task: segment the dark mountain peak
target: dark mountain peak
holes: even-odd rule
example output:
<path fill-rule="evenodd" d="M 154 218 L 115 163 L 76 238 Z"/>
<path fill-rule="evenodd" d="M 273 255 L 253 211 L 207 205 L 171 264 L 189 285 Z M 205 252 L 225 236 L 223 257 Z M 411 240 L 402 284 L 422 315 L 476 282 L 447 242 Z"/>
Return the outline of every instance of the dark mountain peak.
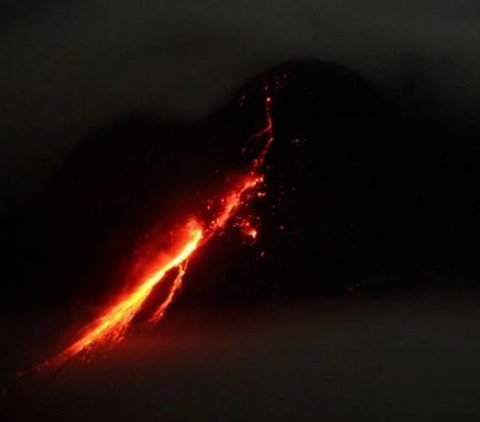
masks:
<path fill-rule="evenodd" d="M 337 107 L 345 110 L 357 107 L 370 97 L 374 101 L 378 101 L 373 86 L 365 79 L 355 72 L 346 67 L 336 63 L 317 60 L 299 60 L 282 63 L 247 81 L 244 90 L 247 94 L 251 87 L 267 82 L 277 94 L 276 102 L 291 101 L 290 105 L 304 104 L 316 109 L 322 105 L 333 107 L 332 113 L 338 111 Z"/>
<path fill-rule="evenodd" d="M 313 124 L 317 127 L 320 123 L 327 129 L 332 126 L 339 130 L 346 127 L 341 123 L 347 120 L 358 125 L 363 125 L 375 119 L 377 122 L 392 117 L 391 105 L 381 97 L 373 85 L 357 73 L 339 64 L 317 60 L 298 60 L 281 63 L 247 80 L 234 96 L 231 102 L 224 108 L 212 114 L 207 122 L 222 121 L 226 127 L 237 126 L 242 138 L 248 137 L 255 128 L 263 124 L 265 87 L 267 86 L 274 99 L 273 108 L 277 130 L 281 131 L 298 132 L 299 128 L 305 131 Z"/>

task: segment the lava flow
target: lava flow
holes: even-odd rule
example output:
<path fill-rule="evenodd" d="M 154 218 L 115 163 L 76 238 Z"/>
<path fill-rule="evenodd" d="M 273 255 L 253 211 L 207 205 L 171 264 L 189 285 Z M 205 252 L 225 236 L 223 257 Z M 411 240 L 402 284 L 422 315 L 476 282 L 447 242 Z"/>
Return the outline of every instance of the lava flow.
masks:
<path fill-rule="evenodd" d="M 209 221 L 202 221 L 197 218 L 191 219 L 184 223 L 174 234 L 175 241 L 170 250 L 165 251 L 150 264 L 146 275 L 142 276 L 129 292 L 121 296 L 109 306 L 105 310 L 99 317 L 86 327 L 75 341 L 56 356 L 39 365 L 38 369 L 42 370 L 58 366 L 75 357 L 83 354 L 100 345 L 113 344 L 122 340 L 133 319 L 140 310 L 155 287 L 165 280 L 167 275 L 171 271 L 176 271 L 176 275 L 168 290 L 166 297 L 154 312 L 148 322 L 156 323 L 161 319 L 172 302 L 175 295 L 182 286 L 183 278 L 187 270 L 188 262 L 195 252 L 226 227 L 236 215 L 239 209 L 249 201 L 262 183 L 264 178 L 261 169 L 267 154 L 273 142 L 273 124 L 271 110 L 272 99 L 270 95 L 268 85 L 265 85 L 265 106 L 266 124 L 264 128 L 254 135 L 255 139 L 264 139 L 264 143 L 256 157 L 252 161 L 250 167 L 238 181 L 234 188 L 218 199 L 215 205 L 217 210 Z M 247 221 L 243 220 L 242 226 L 248 228 L 247 232 L 253 239 L 257 234 L 257 230 Z"/>

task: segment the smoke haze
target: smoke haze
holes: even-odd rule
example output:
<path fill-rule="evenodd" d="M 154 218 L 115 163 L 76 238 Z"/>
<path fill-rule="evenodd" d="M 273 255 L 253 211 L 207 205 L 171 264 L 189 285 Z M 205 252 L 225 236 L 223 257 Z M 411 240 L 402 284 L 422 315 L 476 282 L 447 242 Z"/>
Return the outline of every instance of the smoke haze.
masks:
<path fill-rule="evenodd" d="M 437 111 L 477 117 L 480 94 L 480 4 L 476 1 L 368 1 L 360 5 L 353 1 L 214 1 L 148 1 L 134 4 L 124 1 L 101 3 L 94 1 L 42 2 L 8 0 L 0 6 L 2 22 L 0 45 L 0 106 L 1 115 L 0 201 L 2 213 L 10 212 L 33 199 L 47 182 L 71 149 L 86 133 L 131 113 L 160 115 L 189 120 L 200 119 L 227 100 L 244 79 L 280 61 L 306 57 L 336 61 L 357 71 L 389 93 L 410 87 L 411 102 L 434 104 Z"/>

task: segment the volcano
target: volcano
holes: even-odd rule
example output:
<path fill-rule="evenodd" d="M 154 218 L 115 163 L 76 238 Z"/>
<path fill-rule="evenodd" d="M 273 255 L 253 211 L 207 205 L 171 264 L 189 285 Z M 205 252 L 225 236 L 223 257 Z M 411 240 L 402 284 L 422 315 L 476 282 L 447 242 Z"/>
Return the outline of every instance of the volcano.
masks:
<path fill-rule="evenodd" d="M 479 205 L 477 189 L 479 151 L 473 140 L 476 132 L 455 121 L 446 121 L 394 100 L 353 71 L 337 64 L 318 61 L 297 61 L 280 64 L 247 81 L 225 106 L 200 123 L 171 122 L 144 116 L 130 116 L 92 134 L 74 150 L 39 199 L 3 225 L 6 290 L 14 307 L 75 304 L 84 307 L 101 304 L 118 289 L 118 282 L 137 270 L 131 263 L 140 261 L 146 252 L 142 245 L 160 230 L 167 230 L 206 198 L 216 193 L 217 186 L 241 171 L 251 154 L 248 140 L 264 126 L 264 81 L 278 87 L 271 111 L 275 127 L 275 143 L 266 159 L 265 183 L 269 194 L 251 205 L 253 214 L 259 216 L 258 238 L 253 243 L 231 230 L 207 246 L 190 272 L 176 306 L 188 303 L 229 304 L 309 297 L 327 293 L 344 294 L 353 290 L 370 291 L 416 288 L 442 282 L 453 274 L 476 276 L 474 245 L 478 235 L 475 223 Z M 453 138 L 462 138 L 468 142 L 448 142 Z"/>

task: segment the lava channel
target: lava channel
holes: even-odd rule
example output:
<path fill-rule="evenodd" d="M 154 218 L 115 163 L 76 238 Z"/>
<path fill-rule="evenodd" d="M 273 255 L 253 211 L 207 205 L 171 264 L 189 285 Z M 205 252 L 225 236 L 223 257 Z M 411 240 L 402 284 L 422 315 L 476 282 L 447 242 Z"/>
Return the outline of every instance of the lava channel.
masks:
<path fill-rule="evenodd" d="M 263 140 L 263 144 L 259 152 L 243 176 L 239 178 L 236 186 L 218 199 L 216 206 L 218 210 L 210 221 L 202 221 L 197 218 L 188 219 L 175 233 L 174 245 L 167 251 L 163 251 L 162 255 L 148 265 L 149 270 L 146 276 L 141 277 L 128 292 L 119 297 L 103 311 L 99 317 L 85 327 L 74 341 L 57 355 L 36 366 L 41 371 L 59 366 L 71 359 L 83 355 L 99 346 L 118 343 L 123 339 L 134 318 L 140 310 L 155 287 L 165 280 L 167 274 L 172 270 L 176 270 L 176 276 L 170 287 L 164 300 L 157 307 L 148 322 L 155 323 L 161 320 L 176 294 L 182 286 L 183 278 L 187 271 L 189 259 L 215 236 L 225 229 L 239 211 L 254 195 L 261 185 L 264 179 L 262 168 L 266 157 L 274 140 L 271 107 L 272 100 L 267 83 L 265 87 L 265 113 L 266 125 L 253 138 Z M 257 234 L 256 229 L 248 223 L 243 223 L 249 226 L 248 234 L 254 238 Z"/>

